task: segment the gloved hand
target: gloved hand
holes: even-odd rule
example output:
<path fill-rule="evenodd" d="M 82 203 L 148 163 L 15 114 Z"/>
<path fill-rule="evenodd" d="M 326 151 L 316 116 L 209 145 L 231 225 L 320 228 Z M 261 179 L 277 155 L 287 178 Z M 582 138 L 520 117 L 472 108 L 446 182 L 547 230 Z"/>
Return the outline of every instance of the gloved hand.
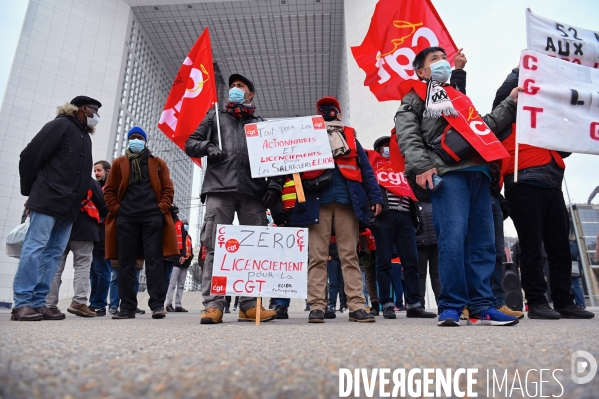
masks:
<path fill-rule="evenodd" d="M 285 213 L 276 213 L 278 214 L 273 214 L 273 220 L 276 226 L 281 227 L 287 227 L 285 226 L 286 222 L 286 218 Z"/>
<path fill-rule="evenodd" d="M 280 192 L 277 190 L 272 188 L 268 188 L 266 192 L 262 199 L 262 201 L 265 207 L 269 209 L 274 207 L 278 200 L 280 200 L 281 196 Z"/>
<path fill-rule="evenodd" d="M 221 151 L 216 145 L 213 144 L 208 146 L 206 150 L 207 152 L 207 158 L 210 163 L 217 163 L 227 158 L 227 154 Z"/>

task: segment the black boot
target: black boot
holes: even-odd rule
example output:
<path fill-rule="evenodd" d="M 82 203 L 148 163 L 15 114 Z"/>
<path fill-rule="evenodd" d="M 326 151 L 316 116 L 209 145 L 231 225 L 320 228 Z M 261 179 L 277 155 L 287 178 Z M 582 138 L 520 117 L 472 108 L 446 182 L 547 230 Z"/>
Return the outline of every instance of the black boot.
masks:
<path fill-rule="evenodd" d="M 371 305 L 372 305 L 369 313 L 373 316 L 379 316 L 379 309 L 380 307 L 378 302 L 372 302 Z"/>

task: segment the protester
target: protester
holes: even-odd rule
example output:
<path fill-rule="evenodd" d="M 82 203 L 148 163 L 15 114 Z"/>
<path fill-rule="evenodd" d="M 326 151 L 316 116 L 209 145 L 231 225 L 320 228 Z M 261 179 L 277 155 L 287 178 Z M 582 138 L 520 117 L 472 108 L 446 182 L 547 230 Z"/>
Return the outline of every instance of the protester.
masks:
<path fill-rule="evenodd" d="M 418 256 L 419 290 L 422 301 L 422 306 L 426 305 L 425 301 L 426 285 L 427 270 L 430 277 L 431 285 L 435 298 L 438 303 L 441 290 L 441 285 L 439 275 L 439 261 L 437 241 L 437 237 L 433 223 L 432 206 L 430 199 L 427 193 L 428 202 L 423 201 L 418 204 L 420 208 L 419 217 L 421 228 L 416 237 Z"/>
<path fill-rule="evenodd" d="M 363 276 L 365 281 L 365 285 L 369 296 L 371 304 L 369 313 L 378 317 L 380 308 L 379 301 L 378 288 L 376 278 L 376 244 L 371 230 L 368 228 L 360 233 L 360 243 L 364 241 L 367 248 L 368 256 L 361 258 L 363 269 Z"/>
<path fill-rule="evenodd" d="M 27 206 L 30 211 L 30 224 L 24 241 L 20 258 L 13 284 L 14 307 L 12 313 L 11 320 L 26 321 L 34 321 L 54 318 L 45 305 L 51 282 L 58 268 L 62 254 L 68 242 L 72 226 L 79 213 L 80 204 L 86 197 L 91 179 L 92 163 L 92 144 L 90 136 L 99 121 L 98 111 L 101 106 L 100 101 L 84 96 L 77 96 L 68 104 L 58 107 L 58 116 L 43 127 L 21 153 L 19 164 L 21 194 L 28 197 Z"/>
<path fill-rule="evenodd" d="M 101 217 L 99 225 L 99 240 L 95 242 L 92 254 L 93 258 L 91 266 L 90 277 L 91 288 L 89 309 L 94 312 L 99 316 L 103 316 L 106 314 L 107 300 L 111 278 L 111 264 L 109 260 L 105 259 L 105 215 Z M 103 160 L 94 163 L 94 174 L 96 179 L 103 191 L 111 164 Z"/>
<path fill-rule="evenodd" d="M 420 81 L 405 81 L 399 88 L 403 95 L 402 101 L 395 118 L 399 148 L 405 159 L 406 175 L 423 188 L 428 186 L 433 206 L 433 217 L 438 240 L 441 289 L 438 305 L 440 314 L 438 320 L 438 326 L 459 326 L 459 315 L 466 305 L 470 311 L 469 325 L 513 325 L 518 323 L 518 318 L 505 315 L 495 309 L 490 283 L 495 263 L 494 229 L 489 188 L 490 181 L 488 167 L 477 151 L 485 150 L 471 137 L 479 137 L 472 130 L 472 124 L 458 123 L 473 115 L 466 115 L 452 119 L 453 132 L 463 138 L 470 146 L 471 152 L 455 159 L 441 146 L 434 147 L 430 144 L 449 127 L 449 118 L 474 109 L 467 97 L 445 83 L 452 76 L 462 75 L 465 90 L 465 72 L 461 69 L 466 63 L 465 56 L 457 67 L 452 74 L 444 49 L 437 47 L 430 47 L 418 53 L 412 64 Z M 498 132 L 511 122 L 515 113 L 518 89 L 514 89 L 494 112 L 481 118 L 478 124 L 485 123 L 494 133 Z M 440 186 L 436 176 L 443 177 Z"/>
<path fill-rule="evenodd" d="M 201 193 L 201 200 L 207 205 L 201 235 L 201 244 L 205 246 L 207 253 L 203 269 L 202 288 L 205 310 L 201 317 L 201 324 L 212 324 L 221 323 L 225 301 L 224 296 L 214 296 L 210 294 L 217 224 L 232 224 L 236 211 L 240 225 L 267 226 L 266 209 L 273 207 L 280 198 L 283 181 L 283 177 L 265 178 L 251 178 L 249 157 L 244 129 L 245 125 L 262 121 L 261 117 L 255 115 L 256 108 L 252 103 L 255 93 L 254 83 L 240 74 L 232 74 L 229 78 L 229 101 L 224 109 L 217 113 L 213 110 L 209 111 L 197 130 L 189 138 L 186 143 L 186 152 L 189 156 L 201 158 L 207 155 L 207 166 Z M 240 297 L 238 321 L 250 322 L 256 320 L 256 297 Z M 263 309 L 260 313 L 260 321 L 268 321 L 276 318 L 276 311 Z M 216 116 L 219 120 L 221 143 L 217 129 Z"/>
<path fill-rule="evenodd" d="M 168 292 L 173 271 L 175 266 L 180 265 L 185 261 L 186 254 L 185 245 L 185 238 L 187 235 L 183 227 L 183 222 L 178 218 L 179 209 L 176 205 L 172 204 L 169 210 L 174 223 L 179 251 L 178 255 L 163 258 L 163 270 L 165 289 Z M 169 311 L 166 307 L 164 311 Z"/>
<path fill-rule="evenodd" d="M 569 219 L 561 187 L 565 169 L 563 158 L 569 156 L 569 153 L 559 152 L 523 144 L 519 146 L 518 180 L 514 178 L 515 132 L 515 115 L 511 115 L 511 133 L 502 143 L 513 158 L 502 161 L 502 172 L 505 183 L 505 195 L 511 207 L 510 216 L 518 233 L 520 251 L 520 266 L 522 287 L 528 304 L 528 317 L 534 319 L 553 319 L 566 318 L 589 319 L 594 317 L 594 313 L 585 310 L 574 302 L 574 296 L 571 292 L 571 278 L 572 266 L 568 240 L 569 230 Z M 493 105 L 494 111 L 501 108 L 518 83 L 519 68 L 514 68 L 497 92 Z M 549 265 L 549 284 L 555 310 L 550 306 L 546 297 L 547 285 L 544 278 L 541 257 L 541 242 L 545 244 Z"/>
<path fill-rule="evenodd" d="M 120 296 L 118 288 L 118 260 L 110 260 L 111 266 L 111 275 L 109 295 L 109 313 L 114 315 L 119 312 L 120 300 Z M 136 295 L 138 294 L 140 282 L 139 282 L 141 273 L 144 265 L 144 261 L 140 259 L 135 261 L 135 271 L 134 290 Z M 145 314 L 145 310 L 140 309 L 137 307 L 135 311 L 136 314 Z"/>
<path fill-rule="evenodd" d="M 371 227 L 377 247 L 376 272 L 381 304 L 383 309 L 383 318 L 388 319 L 396 319 L 395 306 L 390 289 L 392 283 L 391 260 L 395 249 L 402 262 L 406 296 L 406 318 L 435 318 L 436 314 L 425 311 L 420 294 L 419 285 L 417 249 L 415 233 L 419 223 L 415 202 L 407 195 L 401 195 L 392 192 L 379 185 L 383 198 L 383 209 L 377 217 Z M 376 168 L 376 163 L 388 161 L 390 157 L 390 136 L 384 136 L 377 139 L 374 144 L 374 151 L 368 151 L 369 162 Z"/>
<path fill-rule="evenodd" d="M 570 251 L 572 264 L 571 279 L 572 279 L 571 292 L 575 297 L 575 303 L 579 306 L 584 309 L 586 308 L 586 304 L 584 296 L 584 292 L 582 288 L 581 282 L 581 278 L 583 273 L 583 269 L 581 266 L 579 250 L 578 246 L 576 242 L 576 237 L 572 234 L 569 238 Z"/>
<path fill-rule="evenodd" d="M 181 220 L 182 227 L 180 231 L 176 223 L 177 237 L 179 241 L 179 235 L 184 244 L 180 245 L 181 249 L 181 255 L 184 261 L 180 264 L 175 266 L 172 273 L 166 297 L 166 310 L 169 312 L 187 312 L 187 310 L 182 307 L 182 299 L 184 287 L 187 275 L 188 269 L 193 259 L 192 239 L 188 233 L 189 227 L 187 220 Z M 175 307 L 172 307 L 172 301 L 175 290 L 176 290 Z"/>
<path fill-rule="evenodd" d="M 106 201 L 109 211 L 106 221 L 106 259 L 118 259 L 118 285 L 121 302 L 119 312 L 113 315 L 113 319 L 135 318 L 135 311 L 137 307 L 137 296 L 134 288 L 135 274 L 135 260 L 143 257 L 145 261 L 147 284 L 149 297 L 148 304 L 152 312 L 152 318 L 159 319 L 165 317 L 164 304 L 166 293 L 162 263 L 164 257 L 175 256 L 179 253 L 173 220 L 169 211 L 174 195 L 174 190 L 167 164 L 161 159 L 153 155 L 147 146 L 147 136 L 144 130 L 136 126 L 127 132 L 128 148 L 125 155 L 114 160 L 104 191 Z M 143 248 L 143 255 L 138 251 Z"/>
<path fill-rule="evenodd" d="M 332 319 L 336 318 L 336 311 L 337 297 L 339 297 L 339 302 L 340 306 L 339 311 L 343 314 L 343 309 L 347 307 L 347 298 L 344 289 L 344 282 L 335 235 L 333 229 L 329 244 L 329 251 L 327 259 L 328 291 L 328 306 L 323 317 L 326 319 Z"/>
<path fill-rule="evenodd" d="M 327 282 L 327 260 L 332 227 L 335 229 L 337 246 L 345 285 L 344 289 L 349 309 L 349 321 L 360 322 L 374 322 L 375 318 L 364 310 L 365 299 L 362 294 L 362 279 L 356 247 L 358 240 L 359 229 L 368 227 L 369 219 L 367 208 L 369 204 L 373 207 L 375 216 L 380 213 L 383 201 L 374 174 L 363 149 L 356 137 L 355 130 L 348 126 L 344 126 L 341 121 L 341 108 L 338 100 L 333 97 L 323 97 L 316 104 L 318 114 L 323 116 L 329 134 L 341 134 L 350 150 L 348 154 L 335 158 L 335 169 L 324 171 L 315 177 L 331 176 L 330 184 L 317 192 L 306 192 L 306 203 L 297 203 L 294 211 L 293 224 L 297 226 L 308 226 L 309 234 L 308 299 L 310 306 L 309 323 L 323 323 L 326 304 L 325 297 Z"/>

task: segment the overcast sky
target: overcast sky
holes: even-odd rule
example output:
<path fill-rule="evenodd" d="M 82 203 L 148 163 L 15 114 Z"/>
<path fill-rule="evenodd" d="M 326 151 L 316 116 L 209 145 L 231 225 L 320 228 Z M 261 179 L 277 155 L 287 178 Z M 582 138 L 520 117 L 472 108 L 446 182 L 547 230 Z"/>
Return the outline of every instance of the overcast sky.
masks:
<path fill-rule="evenodd" d="M 468 94 L 482 115 L 490 111 L 495 92 L 512 68 L 517 66 L 521 49 L 526 48 L 525 9 L 528 7 L 541 16 L 578 27 L 599 31 L 599 0 L 495 0 L 491 1 L 467 0 L 450 1 L 446 0 L 432 0 L 458 47 L 463 47 L 468 60 L 466 68 L 468 75 Z M 0 51 L 3 55 L 0 59 L 0 99 L 3 99 L 9 73 L 28 2 L 27 0 L 0 0 L 3 9 L 0 15 Z M 574 154 L 566 160 L 566 180 L 572 202 L 585 203 L 590 193 L 599 183 L 599 156 L 592 155 Z M 515 236 L 515 230 L 509 219 L 506 223 L 506 234 Z M 196 183 L 193 194 L 197 195 L 199 188 Z M 593 203 L 599 203 L 598 197 Z M 191 228 L 195 228 L 193 221 Z"/>

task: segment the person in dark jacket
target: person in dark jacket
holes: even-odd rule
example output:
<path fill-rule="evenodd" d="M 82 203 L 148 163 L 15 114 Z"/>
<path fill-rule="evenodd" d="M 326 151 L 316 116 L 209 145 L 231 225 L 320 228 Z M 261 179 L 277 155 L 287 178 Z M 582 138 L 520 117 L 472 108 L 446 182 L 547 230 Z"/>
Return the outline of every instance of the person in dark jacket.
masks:
<path fill-rule="evenodd" d="M 89 309 L 99 316 L 103 316 L 106 314 L 107 300 L 111 278 L 112 267 L 110 261 L 105 258 L 105 216 L 100 220 L 99 229 L 99 240 L 94 243 L 93 258 L 90 273 L 90 280 L 91 288 Z M 96 180 L 103 189 L 111 166 L 109 162 L 103 160 L 94 163 L 94 175 Z"/>
<path fill-rule="evenodd" d="M 90 136 L 99 120 L 98 110 L 101 106 L 100 101 L 84 96 L 77 96 L 68 104 L 58 107 L 58 116 L 52 121 L 47 123 L 20 154 L 19 168 L 21 188 L 21 194 L 29 197 L 27 202 L 30 213 L 30 226 L 26 235 L 13 284 L 13 297 L 15 301 L 11 320 L 40 320 L 54 317 L 45 306 L 46 298 L 50 288 L 50 283 L 58 268 L 62 254 L 68 242 L 72 226 L 80 211 L 80 204 L 86 197 L 90 185 L 92 166 L 92 144 Z"/>
<path fill-rule="evenodd" d="M 175 227 L 177 234 L 180 252 L 179 256 L 170 260 L 172 264 L 166 298 L 166 312 L 188 312 L 182 307 L 181 303 L 187 272 L 193 256 L 191 242 L 191 238 L 188 233 L 189 226 L 187 220 L 179 220 L 178 217 L 175 221 Z M 172 301 L 176 289 L 175 303 L 175 307 L 172 306 Z M 175 206 L 171 208 L 172 214 Z"/>
<path fill-rule="evenodd" d="M 425 305 L 426 282 L 427 270 L 430 276 L 432 290 L 435 296 L 435 301 L 437 301 L 441 292 L 441 285 L 439 275 L 439 261 L 437 240 L 437 236 L 434 229 L 432 209 L 432 202 L 420 202 L 416 205 L 420 207 L 419 217 L 421 229 L 416 236 L 416 241 L 418 252 L 419 290 L 423 306 Z"/>
<path fill-rule="evenodd" d="M 358 242 L 360 228 L 364 229 L 369 226 L 368 204 L 373 207 L 375 216 L 381 212 L 383 200 L 380 190 L 364 149 L 356 138 L 354 129 L 343 125 L 341 121 L 341 108 L 338 100 L 333 97 L 323 97 L 316 103 L 317 113 L 323 116 L 327 130 L 333 134 L 339 133 L 344 136 L 351 151 L 347 155 L 336 158 L 331 183 L 320 191 L 306 193 L 306 203 L 297 202 L 294 209 L 293 226 L 309 227 L 308 301 L 310 305 L 309 323 L 323 323 L 327 305 L 325 298 L 327 283 L 327 262 L 332 227 L 335 231 L 337 246 L 342 269 L 350 321 L 361 322 L 375 322 L 374 317 L 365 311 L 365 299 L 363 295 L 363 284 L 356 247 Z"/>
<path fill-rule="evenodd" d="M 571 275 L 572 267 L 568 237 L 569 233 L 569 219 L 562 191 L 562 184 L 565 168 L 564 158 L 571 154 L 559 152 L 523 144 L 519 145 L 518 182 L 514 179 L 515 132 L 508 130 L 509 135 L 502 142 L 512 157 L 502 160 L 502 172 L 505 183 L 505 196 L 510 205 L 511 211 L 510 215 L 518 234 L 520 249 L 520 261 L 521 281 L 528 305 L 528 317 L 535 319 L 553 319 L 566 318 L 589 319 L 594 317 L 594 313 L 588 311 L 574 303 L 574 296 L 571 292 Z M 494 109 L 506 98 L 506 94 L 518 85 L 519 68 L 514 68 L 497 92 L 493 105 Z M 549 265 L 549 282 L 554 308 L 551 308 L 545 295 L 547 287 L 543 272 L 541 243 L 545 244 Z M 516 129 L 515 114 L 512 120 L 512 127 Z"/>
<path fill-rule="evenodd" d="M 281 196 L 283 177 L 263 178 L 252 178 L 244 126 L 264 120 L 255 114 L 255 107 L 252 103 L 255 93 L 254 83 L 240 74 L 232 74 L 229 78 L 229 101 L 224 109 L 217 113 L 213 110 L 209 111 L 197 130 L 189 138 L 186 143 L 186 153 L 190 156 L 199 158 L 207 156 L 207 166 L 201 193 L 201 200 L 207 204 L 201 235 L 201 245 L 205 246 L 207 255 L 203 266 L 202 288 L 205 310 L 201 318 L 201 324 L 214 324 L 222 322 L 222 316 L 226 302 L 224 296 L 216 296 L 210 295 L 217 224 L 231 224 L 237 211 L 239 223 L 245 225 L 267 226 L 266 209 L 274 206 Z M 239 321 L 254 321 L 256 316 L 256 299 L 251 297 L 240 297 Z M 273 320 L 276 316 L 276 312 L 271 310 L 261 310 L 261 321 Z M 216 118 L 219 118 L 222 142 L 219 143 Z"/>
<path fill-rule="evenodd" d="M 60 265 L 52 281 L 46 300 L 46 306 L 58 320 L 66 318 L 57 307 L 62 276 L 69 252 L 73 252 L 73 266 L 74 270 L 73 285 L 74 295 L 67 311 L 81 317 L 94 317 L 98 314 L 87 306 L 87 295 L 90 290 L 90 270 L 92 265 L 94 244 L 99 241 L 99 222 L 106 217 L 108 211 L 100 185 L 90 178 L 90 186 L 87 197 L 83 202 L 78 216 L 73 225 L 68 243 L 63 253 Z"/>

